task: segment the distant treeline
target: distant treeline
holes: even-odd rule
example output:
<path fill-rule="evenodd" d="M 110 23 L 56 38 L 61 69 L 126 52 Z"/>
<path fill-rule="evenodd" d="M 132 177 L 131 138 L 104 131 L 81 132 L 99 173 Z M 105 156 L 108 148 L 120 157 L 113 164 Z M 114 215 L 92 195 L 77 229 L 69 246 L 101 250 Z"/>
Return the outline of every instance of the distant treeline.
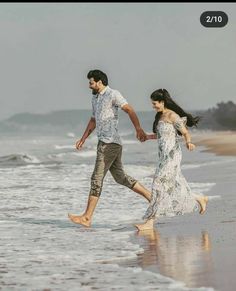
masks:
<path fill-rule="evenodd" d="M 227 101 L 229 102 L 223 102 L 217 103 L 216 107 L 208 109 L 209 110 L 195 112 L 195 114 L 199 115 L 201 118 L 198 128 L 206 128 L 216 130 L 236 130 L 236 105 L 231 101 Z"/>

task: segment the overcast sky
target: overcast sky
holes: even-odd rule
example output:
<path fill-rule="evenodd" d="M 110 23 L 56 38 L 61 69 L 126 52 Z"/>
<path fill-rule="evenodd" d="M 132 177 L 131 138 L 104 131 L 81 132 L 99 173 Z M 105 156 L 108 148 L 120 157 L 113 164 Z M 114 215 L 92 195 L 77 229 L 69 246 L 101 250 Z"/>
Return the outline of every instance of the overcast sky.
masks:
<path fill-rule="evenodd" d="M 166 88 L 177 102 L 186 109 L 205 109 L 215 106 L 217 102 L 231 100 L 236 103 L 236 86 L 235 82 L 236 54 L 236 3 L 107 3 L 0 3 L 0 119 L 7 118 L 16 113 L 26 112 L 39 113 L 47 113 L 55 110 L 78 109 L 91 109 L 91 92 L 88 87 L 87 72 L 91 69 L 101 69 L 108 74 L 110 87 L 119 90 L 136 110 L 152 110 L 149 96 L 155 89 Z M 229 22 L 224 28 L 207 28 L 201 25 L 200 16 L 203 12 L 210 11 L 223 11 L 228 14 Z"/>

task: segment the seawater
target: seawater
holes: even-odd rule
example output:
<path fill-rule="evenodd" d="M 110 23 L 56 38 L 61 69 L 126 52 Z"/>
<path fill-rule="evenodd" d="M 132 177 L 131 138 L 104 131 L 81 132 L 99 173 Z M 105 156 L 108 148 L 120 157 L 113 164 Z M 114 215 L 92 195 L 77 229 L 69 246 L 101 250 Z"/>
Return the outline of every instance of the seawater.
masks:
<path fill-rule="evenodd" d="M 75 149 L 76 133 L 65 133 L 59 135 L 13 134 L 0 137 L 0 196 L 1 200 L 0 211 L 0 290 L 9 290 L 117 290 L 214 290 L 210 288 L 187 288 L 183 282 L 179 282 L 150 271 L 144 270 L 137 266 L 129 267 L 120 263 L 137 257 L 143 250 L 139 244 L 129 238 L 136 232 L 133 224 L 140 221 L 148 205 L 144 199 L 128 189 L 115 183 L 109 172 L 105 178 L 102 194 L 95 212 L 92 226 L 89 230 L 74 224 L 68 220 L 67 213 L 81 214 L 86 206 L 90 185 L 90 179 L 95 161 L 97 140 L 95 134 L 89 138 L 80 152 Z M 232 158 L 218 157 L 212 154 L 202 152 L 200 148 L 193 152 L 188 152 L 183 148 L 182 170 L 193 191 L 213 195 L 212 190 L 217 184 L 219 177 L 214 178 L 218 168 L 222 169 L 220 179 L 224 179 L 224 169 L 228 168 L 230 164 L 235 162 Z M 156 150 L 156 141 L 149 141 L 142 143 L 136 140 L 133 133 L 127 132 L 122 134 L 123 144 L 123 161 L 126 172 L 136 178 L 146 187 L 150 189 L 154 172 L 157 155 Z"/>

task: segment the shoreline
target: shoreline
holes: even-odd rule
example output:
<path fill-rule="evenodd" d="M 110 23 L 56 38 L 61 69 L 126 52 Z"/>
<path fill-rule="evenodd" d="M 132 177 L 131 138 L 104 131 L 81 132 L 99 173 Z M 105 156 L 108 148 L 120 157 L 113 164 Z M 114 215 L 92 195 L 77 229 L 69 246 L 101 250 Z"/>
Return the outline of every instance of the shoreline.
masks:
<path fill-rule="evenodd" d="M 194 132 L 191 134 L 193 143 L 197 146 L 203 146 L 207 148 L 203 151 L 205 152 L 209 152 L 217 154 L 215 155 L 228 156 L 236 156 L 236 131 L 214 131 L 216 132 L 211 131 L 207 132 L 206 131 L 201 133 Z"/>
<path fill-rule="evenodd" d="M 226 198 L 210 199 L 208 204 L 206 213 L 202 215 L 195 213 L 186 214 L 182 216 L 168 217 L 160 217 L 155 223 L 154 230 L 140 231 L 134 231 L 130 239 L 132 243 L 139 244 L 143 251 L 137 254 L 137 258 L 119 264 L 126 267 L 139 267 L 144 270 L 159 274 L 163 276 L 184 284 L 183 289 L 192 290 L 195 288 L 202 288 L 202 290 L 227 291 L 233 291 L 236 283 L 235 271 L 236 267 L 236 254 L 235 250 L 236 240 L 235 234 L 236 228 L 236 217 L 234 213 L 235 197 L 235 193 L 233 188 L 224 193 Z M 215 195 L 216 187 L 222 194 L 225 187 L 225 183 L 219 183 L 207 194 L 209 197 Z"/>
<path fill-rule="evenodd" d="M 163 276 L 184 284 L 184 287 L 190 290 L 194 288 L 206 288 L 209 290 L 233 291 L 236 281 L 235 276 L 236 256 L 234 251 L 235 247 L 235 238 L 234 236 L 236 224 L 235 220 L 214 217 L 210 214 L 205 214 L 205 218 L 197 215 L 190 215 L 168 219 L 161 219 L 155 223 L 155 230 L 143 231 L 134 233 L 131 239 L 133 242 L 138 243 L 143 248 L 143 252 L 137 255 L 137 259 L 126 263 L 126 267 L 140 267 L 144 270 L 160 274 Z"/>
<path fill-rule="evenodd" d="M 236 186 L 235 181 L 231 176 L 231 171 L 235 168 L 236 162 L 232 158 L 232 163 L 225 169 L 229 172 L 224 172 L 224 177 L 228 180 L 215 176 L 214 165 L 209 164 L 208 175 L 202 180 L 217 184 L 207 193 L 210 198 L 205 215 L 194 213 L 169 218 L 165 217 L 160 217 L 155 223 L 155 229 L 146 231 L 136 231 L 131 236 L 131 241 L 139 244 L 143 250 L 142 253 L 137 254 L 137 258 L 122 264 L 127 267 L 140 267 L 144 270 L 159 274 L 185 284 L 186 290 L 192 290 L 195 288 L 204 288 L 201 290 L 228 291 L 233 291 L 236 283 L 235 271 L 236 267 L 236 254 L 235 250 L 236 240 L 236 216 L 234 211 Z M 213 153 L 219 156 L 236 156 L 236 131 L 218 131 L 214 132 L 200 131 L 191 133 L 193 143 L 197 146 L 202 146 L 201 151 Z M 201 169 L 192 169 L 196 174 L 201 177 Z"/>

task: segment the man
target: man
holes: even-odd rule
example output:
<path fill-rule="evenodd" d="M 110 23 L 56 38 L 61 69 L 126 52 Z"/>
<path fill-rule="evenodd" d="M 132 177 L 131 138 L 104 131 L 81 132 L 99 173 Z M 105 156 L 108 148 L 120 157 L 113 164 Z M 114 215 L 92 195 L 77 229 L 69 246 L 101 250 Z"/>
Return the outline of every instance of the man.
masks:
<path fill-rule="evenodd" d="M 76 142 L 76 147 L 79 151 L 81 149 L 85 141 L 92 132 L 96 128 L 98 139 L 97 152 L 97 156 L 94 171 L 91 178 L 91 186 L 86 211 L 80 216 L 69 214 L 68 215 L 72 222 L 80 224 L 87 227 L 91 227 L 92 216 L 102 191 L 103 179 L 109 169 L 116 182 L 125 186 L 142 195 L 150 202 L 151 197 L 151 193 L 136 180 L 125 173 L 123 167 L 121 160 L 122 150 L 122 145 L 120 137 L 118 133 L 118 109 L 120 108 L 128 114 L 136 130 L 136 137 L 141 141 L 145 141 L 146 135 L 141 127 L 137 116 L 133 109 L 119 91 L 111 89 L 108 85 L 108 79 L 106 74 L 99 70 L 93 70 L 88 73 L 87 77 L 89 80 L 89 87 L 92 91 L 93 95 L 92 100 L 92 116 L 81 139 Z"/>

